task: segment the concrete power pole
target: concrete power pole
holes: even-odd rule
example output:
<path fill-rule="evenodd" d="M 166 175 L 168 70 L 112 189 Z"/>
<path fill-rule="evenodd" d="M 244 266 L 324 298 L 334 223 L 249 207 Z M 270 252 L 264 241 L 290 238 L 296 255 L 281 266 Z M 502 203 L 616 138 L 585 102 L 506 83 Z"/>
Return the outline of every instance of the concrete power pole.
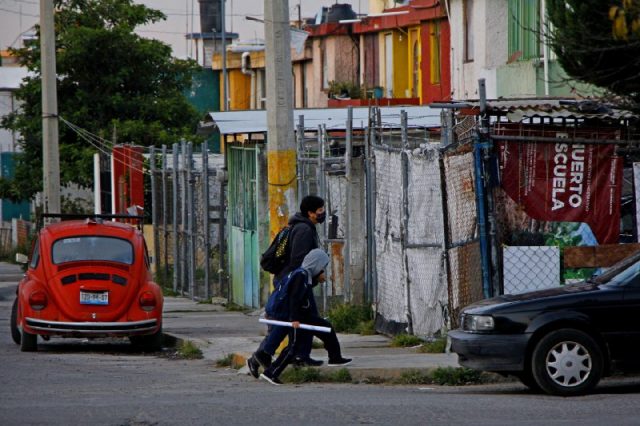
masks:
<path fill-rule="evenodd" d="M 296 149 L 293 131 L 293 87 L 290 45 L 290 33 L 288 0 L 264 0 L 266 51 L 267 119 L 268 129 L 267 144 L 268 186 L 270 229 L 272 237 L 286 224 L 291 213 L 296 211 Z"/>
<path fill-rule="evenodd" d="M 43 156 L 43 213 L 60 213 L 60 180 L 58 134 L 58 113 L 57 100 L 56 77 L 55 36 L 54 27 L 54 9 L 53 0 L 40 0 L 41 73 L 42 81 L 42 89 Z"/>

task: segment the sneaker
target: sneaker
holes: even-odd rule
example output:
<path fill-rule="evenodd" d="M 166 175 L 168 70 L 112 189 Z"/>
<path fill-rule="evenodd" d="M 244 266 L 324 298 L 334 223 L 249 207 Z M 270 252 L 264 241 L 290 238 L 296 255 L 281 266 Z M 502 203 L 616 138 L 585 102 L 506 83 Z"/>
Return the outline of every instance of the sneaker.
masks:
<path fill-rule="evenodd" d="M 261 350 L 255 352 L 252 356 L 262 367 L 266 369 L 270 367 L 272 362 L 272 357 L 267 353 Z"/>
<path fill-rule="evenodd" d="M 329 366 L 342 366 L 350 364 L 352 361 L 353 360 L 349 358 L 345 358 L 341 357 L 341 358 L 333 360 L 329 360 L 328 365 Z"/>
<path fill-rule="evenodd" d="M 269 373 L 265 372 L 259 375 L 260 379 L 264 380 L 274 385 L 278 386 L 284 384 L 276 377 L 271 376 Z"/>
<path fill-rule="evenodd" d="M 323 365 L 323 361 L 321 360 L 317 360 L 309 357 L 307 358 L 302 358 L 296 357 L 294 361 L 294 365 L 301 367 L 317 367 Z"/>
<path fill-rule="evenodd" d="M 251 357 L 247 359 L 246 363 L 251 375 L 255 378 L 259 378 L 259 369 L 260 365 L 253 355 Z"/>

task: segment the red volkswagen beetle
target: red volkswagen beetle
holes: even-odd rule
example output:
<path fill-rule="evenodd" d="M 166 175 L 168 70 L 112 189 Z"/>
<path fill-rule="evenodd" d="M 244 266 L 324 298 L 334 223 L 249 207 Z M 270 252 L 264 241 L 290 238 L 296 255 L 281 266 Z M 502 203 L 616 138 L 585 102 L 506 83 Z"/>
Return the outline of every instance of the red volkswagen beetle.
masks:
<path fill-rule="evenodd" d="M 140 230 L 130 224 L 105 220 L 105 215 L 81 220 L 67 220 L 43 227 L 37 234 L 24 278 L 20 281 L 11 316 L 11 331 L 13 340 L 21 346 L 21 351 L 37 351 L 37 335 L 48 341 L 52 336 L 93 338 L 98 337 L 128 337 L 134 345 L 138 345 L 147 350 L 159 350 L 162 344 L 162 320 L 163 298 L 161 289 L 152 279 L 149 269 L 149 259 L 143 236 Z M 66 219 L 73 215 L 54 215 Z"/>

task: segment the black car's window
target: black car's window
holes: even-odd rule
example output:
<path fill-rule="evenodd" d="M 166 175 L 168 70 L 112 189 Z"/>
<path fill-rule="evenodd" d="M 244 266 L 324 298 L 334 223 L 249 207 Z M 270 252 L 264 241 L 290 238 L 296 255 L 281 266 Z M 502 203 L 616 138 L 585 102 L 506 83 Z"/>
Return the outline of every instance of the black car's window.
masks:
<path fill-rule="evenodd" d="M 122 239 L 110 237 L 96 236 L 78 236 L 60 239 L 54 242 L 52 249 L 52 258 L 54 264 L 58 264 L 76 261 L 110 261 L 128 264 L 133 264 L 133 247 L 130 242 Z"/>
<path fill-rule="evenodd" d="M 39 260 L 40 255 L 39 254 L 39 239 L 34 240 L 34 245 L 32 250 L 31 259 L 29 266 L 31 269 L 35 269 L 37 267 Z"/>
<path fill-rule="evenodd" d="M 640 256 L 635 255 L 619 262 L 601 275 L 591 280 L 593 282 L 599 284 L 609 283 L 614 284 L 621 284 L 626 283 L 632 279 L 632 278 L 640 273 Z"/>

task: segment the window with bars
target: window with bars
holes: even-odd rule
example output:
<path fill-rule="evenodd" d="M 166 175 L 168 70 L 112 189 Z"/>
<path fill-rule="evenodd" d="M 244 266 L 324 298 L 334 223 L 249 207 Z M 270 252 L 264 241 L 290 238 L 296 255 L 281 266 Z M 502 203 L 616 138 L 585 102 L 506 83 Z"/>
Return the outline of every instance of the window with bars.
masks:
<path fill-rule="evenodd" d="M 540 0 L 508 0 L 508 50 L 510 61 L 521 60 L 526 60 L 540 58 L 542 53 L 541 44 L 540 18 L 541 14 Z"/>

